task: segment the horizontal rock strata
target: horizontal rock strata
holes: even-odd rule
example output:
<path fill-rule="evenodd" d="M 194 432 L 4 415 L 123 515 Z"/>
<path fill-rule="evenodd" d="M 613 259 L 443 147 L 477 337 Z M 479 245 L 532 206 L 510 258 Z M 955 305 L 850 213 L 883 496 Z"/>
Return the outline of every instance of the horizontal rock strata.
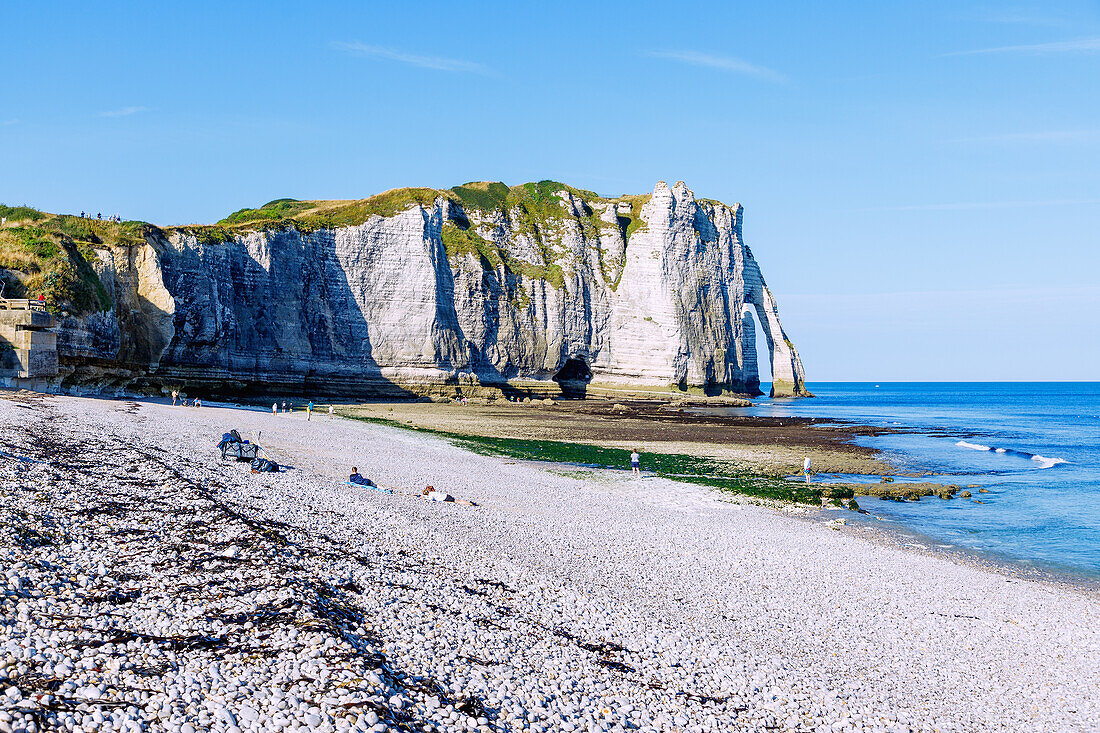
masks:
<path fill-rule="evenodd" d="M 93 265 L 113 303 L 112 310 L 63 320 L 58 339 L 64 381 L 165 389 L 175 386 L 341 394 L 396 393 L 467 384 L 507 386 L 527 379 L 578 391 L 599 386 L 759 394 L 753 315 L 757 318 L 770 352 L 775 396 L 805 396 L 804 375 L 798 353 L 782 329 L 775 302 L 741 233 L 742 208 L 696 198 L 684 184 L 657 184 L 651 195 L 607 199 L 559 184 L 544 182 L 509 188 L 501 184 L 470 184 L 445 191 L 407 189 L 380 195 L 398 202 L 384 209 L 373 198 L 358 202 L 273 202 L 263 209 L 240 212 L 216 227 L 146 228 L 143 243 L 101 248 Z M 275 219 L 264 217 L 284 209 L 291 215 Z"/>

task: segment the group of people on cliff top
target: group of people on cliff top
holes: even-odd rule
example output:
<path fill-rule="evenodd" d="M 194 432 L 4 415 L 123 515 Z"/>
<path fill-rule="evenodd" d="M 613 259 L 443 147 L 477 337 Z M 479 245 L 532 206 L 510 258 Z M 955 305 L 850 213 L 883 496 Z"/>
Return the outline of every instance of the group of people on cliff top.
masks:
<path fill-rule="evenodd" d="M 107 221 L 114 222 L 121 222 L 121 216 L 116 214 L 107 218 Z M 80 213 L 80 218 L 92 218 L 90 213 L 86 214 L 83 210 Z M 97 213 L 95 218 L 98 220 L 103 220 L 103 216 L 102 213 Z"/>

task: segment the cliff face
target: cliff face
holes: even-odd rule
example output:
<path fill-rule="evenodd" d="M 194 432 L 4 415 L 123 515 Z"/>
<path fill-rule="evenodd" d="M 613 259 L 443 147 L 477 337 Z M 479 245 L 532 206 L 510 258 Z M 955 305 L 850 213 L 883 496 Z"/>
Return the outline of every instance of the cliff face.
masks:
<path fill-rule="evenodd" d="M 516 202 L 500 184 L 421 195 L 402 209 L 348 224 L 290 219 L 230 228 L 149 229 L 143 243 L 101 250 L 94 266 L 113 303 L 112 310 L 62 321 L 58 348 L 72 382 L 94 374 L 124 383 L 154 386 L 232 384 L 275 391 L 300 389 L 340 394 L 397 391 L 404 386 L 556 378 L 568 387 L 597 383 L 759 393 L 752 313 L 757 315 L 770 351 L 776 397 L 805 395 L 803 369 L 796 350 L 782 330 L 775 305 L 749 249 L 741 240 L 741 207 L 697 200 L 687 186 L 658 184 L 650 196 L 603 199 L 571 189 L 532 191 L 540 197 Z"/>

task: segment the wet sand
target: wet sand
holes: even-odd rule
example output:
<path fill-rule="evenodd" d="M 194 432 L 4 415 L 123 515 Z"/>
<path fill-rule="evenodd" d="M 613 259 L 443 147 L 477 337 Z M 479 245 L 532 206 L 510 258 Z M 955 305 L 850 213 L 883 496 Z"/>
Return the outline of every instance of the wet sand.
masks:
<path fill-rule="evenodd" d="M 552 405 L 498 401 L 488 405 L 415 402 L 379 402 L 338 406 L 337 411 L 350 416 L 385 419 L 410 426 L 468 435 L 584 443 L 606 447 L 635 448 L 641 452 L 684 454 L 725 460 L 740 468 L 774 476 L 800 472 L 805 457 L 810 457 L 816 472 L 884 475 L 898 473 L 894 467 L 877 457 L 876 450 L 852 443 L 855 437 L 882 434 L 889 431 L 861 425 L 838 425 L 836 421 L 807 418 L 778 418 L 707 414 L 654 401 L 565 400 Z"/>

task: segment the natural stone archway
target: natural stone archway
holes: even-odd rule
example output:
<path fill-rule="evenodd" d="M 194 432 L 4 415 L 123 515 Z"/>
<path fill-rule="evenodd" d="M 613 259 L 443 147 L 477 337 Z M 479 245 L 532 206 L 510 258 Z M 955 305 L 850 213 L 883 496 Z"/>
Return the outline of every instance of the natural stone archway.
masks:
<path fill-rule="evenodd" d="M 756 324 L 751 305 L 746 304 L 743 309 L 740 348 L 740 370 L 744 393 L 751 395 L 760 395 L 760 381 L 756 340 Z"/>
<path fill-rule="evenodd" d="M 807 397 L 812 395 L 805 387 L 805 376 L 801 360 L 795 347 L 785 333 L 779 319 L 777 306 L 760 273 L 759 268 L 746 249 L 745 276 L 745 302 L 754 306 L 761 328 L 768 343 L 772 377 L 771 397 Z"/>
<path fill-rule="evenodd" d="M 754 303 L 769 349 L 772 378 L 771 397 L 797 397 L 812 396 L 805 388 L 803 367 L 797 351 L 783 330 L 778 317 L 777 309 L 769 291 L 762 287 L 763 297 L 760 302 Z"/>
<path fill-rule="evenodd" d="M 586 396 L 587 386 L 593 376 L 588 364 L 584 359 L 574 357 L 568 359 L 559 371 L 554 375 L 553 380 L 558 383 L 563 397 L 582 398 Z"/>

